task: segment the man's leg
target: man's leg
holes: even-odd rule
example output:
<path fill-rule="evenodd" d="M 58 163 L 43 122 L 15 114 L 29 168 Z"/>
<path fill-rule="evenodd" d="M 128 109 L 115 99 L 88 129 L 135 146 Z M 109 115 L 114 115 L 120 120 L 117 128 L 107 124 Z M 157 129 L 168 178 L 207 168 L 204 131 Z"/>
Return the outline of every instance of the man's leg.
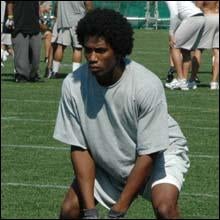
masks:
<path fill-rule="evenodd" d="M 52 70 L 53 74 L 56 75 L 59 71 L 60 64 L 63 58 L 64 51 L 66 47 L 66 46 L 59 44 L 58 44 L 54 54 L 54 56 Z"/>
<path fill-rule="evenodd" d="M 16 72 L 15 77 L 16 82 L 19 75 L 27 79 L 29 79 L 30 68 L 29 59 L 29 37 L 26 35 L 25 37 L 22 33 L 18 33 L 15 37 L 12 38 L 12 42 L 14 51 L 14 64 Z"/>
<path fill-rule="evenodd" d="M 212 68 L 212 77 L 210 85 L 210 88 L 213 90 L 219 89 L 219 82 L 218 84 L 219 76 L 219 50 L 218 48 L 214 48 L 213 51 L 213 56 L 214 58 Z"/>
<path fill-rule="evenodd" d="M 175 185 L 167 183 L 156 184 L 152 189 L 152 204 L 155 214 L 155 216 L 159 219 L 176 219 L 180 218 L 180 215 L 178 205 L 178 201 L 179 191 L 177 187 Z"/>
<path fill-rule="evenodd" d="M 173 80 L 175 72 L 176 72 L 176 69 L 175 69 L 171 53 L 171 48 L 169 48 L 169 64 L 170 66 L 168 71 L 167 74 L 166 82 L 171 82 Z"/>
<path fill-rule="evenodd" d="M 199 49 L 196 49 L 193 55 L 192 60 L 192 67 L 190 80 L 193 81 L 195 81 L 198 74 L 199 69 L 201 62 L 201 57 L 203 50 Z"/>
<path fill-rule="evenodd" d="M 31 51 L 30 60 L 31 67 L 30 78 L 34 79 L 35 78 L 39 78 L 39 68 L 40 62 L 41 46 L 41 33 L 38 33 L 40 34 L 30 36 L 30 47 Z"/>
<path fill-rule="evenodd" d="M 82 216 L 79 215 L 81 214 L 80 211 L 82 207 L 81 200 L 78 187 L 76 182 L 75 180 L 68 190 L 66 194 L 63 202 L 61 208 L 60 215 L 60 219 L 78 219 Z"/>
<path fill-rule="evenodd" d="M 72 64 L 72 71 L 74 71 L 78 68 L 80 67 L 82 59 L 82 48 L 73 48 Z"/>
<path fill-rule="evenodd" d="M 217 82 L 219 78 L 219 50 L 218 48 L 214 48 L 213 51 L 213 58 L 214 56 L 213 65 L 213 70 L 212 77 L 212 81 Z"/>

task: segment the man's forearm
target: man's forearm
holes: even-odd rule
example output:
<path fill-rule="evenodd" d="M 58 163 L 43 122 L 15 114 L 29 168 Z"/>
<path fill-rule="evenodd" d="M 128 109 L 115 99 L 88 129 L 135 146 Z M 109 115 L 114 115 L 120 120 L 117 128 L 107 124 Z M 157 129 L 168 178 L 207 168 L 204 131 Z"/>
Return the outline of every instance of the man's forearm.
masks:
<path fill-rule="evenodd" d="M 7 12 L 8 16 L 13 16 L 13 12 L 14 4 L 12 2 L 8 2 L 6 3 L 7 5 Z"/>
<path fill-rule="evenodd" d="M 146 182 L 147 177 L 149 176 L 153 165 L 153 162 L 155 155 L 150 156 L 148 155 L 143 155 L 138 157 L 135 164 L 127 180 L 127 182 L 123 191 L 120 196 L 119 200 L 117 202 L 112 208 L 113 210 L 121 212 L 126 212 L 132 202 L 140 190 L 144 185 Z"/>
<path fill-rule="evenodd" d="M 83 150 L 79 148 L 73 147 L 72 148 L 71 157 L 74 170 L 77 181 L 82 198 L 84 207 L 82 208 L 86 209 L 90 209 L 95 207 L 94 192 L 95 171 L 95 165 L 93 160 L 90 154 L 87 150 Z"/>

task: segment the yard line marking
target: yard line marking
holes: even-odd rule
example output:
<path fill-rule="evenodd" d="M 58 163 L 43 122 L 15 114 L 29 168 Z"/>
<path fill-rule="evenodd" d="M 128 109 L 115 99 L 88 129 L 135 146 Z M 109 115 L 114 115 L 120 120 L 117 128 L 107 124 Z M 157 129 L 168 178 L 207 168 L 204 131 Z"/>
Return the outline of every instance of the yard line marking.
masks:
<path fill-rule="evenodd" d="M 52 147 L 54 146 L 44 146 L 40 145 L 42 146 L 38 145 L 6 145 L 8 144 L 4 145 L 4 144 L 0 146 L 4 147 L 8 147 L 21 148 L 28 148 L 41 149 L 56 150 L 63 150 L 67 151 L 65 150 L 70 150 L 70 147 L 66 147 L 62 146 L 58 147 L 59 146 Z"/>
<path fill-rule="evenodd" d="M 20 118 L 13 116 L 9 117 L 1 117 L 1 120 L 10 121 L 20 121 L 29 122 L 27 121 L 32 122 L 54 122 L 57 120 L 50 120 L 36 119 L 28 118 L 30 119 L 26 118 Z M 218 126 L 214 127 L 194 127 L 196 126 L 184 127 L 184 126 L 181 128 L 186 129 L 193 129 L 208 130 L 215 130 L 220 128 Z"/>
<path fill-rule="evenodd" d="M 196 127 L 192 126 L 188 127 L 182 126 L 183 129 L 195 129 L 208 130 L 215 130 L 220 128 L 218 127 Z"/>
<path fill-rule="evenodd" d="M 189 196 L 202 197 L 202 196 L 206 197 L 219 198 L 219 196 L 218 195 L 203 193 L 205 194 L 201 193 L 187 193 L 181 192 L 183 193 L 179 193 L 184 196 Z"/>
<path fill-rule="evenodd" d="M 12 117 L 1 117 L 1 120 L 5 120 L 16 121 L 23 121 L 38 122 L 55 122 L 55 120 L 48 120 L 40 119 L 36 119 L 28 118 L 30 119 L 24 118 L 19 118 L 15 116 L 10 116 Z"/>
<path fill-rule="evenodd" d="M 63 146 L 52 146 L 36 145 L 21 145 L 5 144 L 0 145 L 3 147 L 7 147 L 22 148 L 31 148 L 40 149 L 57 150 L 70 150 L 70 148 L 68 145 L 67 147 Z M 189 154 L 189 157 L 200 158 L 204 158 L 217 159 L 220 157 L 217 155 L 210 155 L 194 154 Z"/>
<path fill-rule="evenodd" d="M 67 189 L 68 187 L 69 186 L 55 185 L 46 185 L 42 184 L 44 185 L 38 184 L 34 184 L 18 183 L 1 183 L 1 185 L 6 186 L 22 186 L 26 187 L 41 188 L 54 188 Z"/>
<path fill-rule="evenodd" d="M 187 109 L 192 110 L 190 109 L 197 110 L 202 110 L 204 112 L 208 112 L 206 111 L 210 112 L 208 111 L 213 112 L 218 112 L 219 111 L 218 107 L 214 108 L 203 109 L 205 108 L 203 107 L 195 107 L 183 106 L 179 105 L 179 106 L 172 105 L 168 105 L 168 107 L 178 109 L 185 109 L 189 110 Z"/>
<path fill-rule="evenodd" d="M 1 183 L 1 186 L 13 186 L 18 187 L 20 186 L 25 187 L 42 188 L 53 188 L 62 189 L 66 189 L 70 186 L 59 185 L 43 184 L 34 184 L 18 183 L 9 182 L 7 183 Z M 189 196 L 193 197 L 191 196 L 200 197 L 205 197 L 218 198 L 218 195 L 203 193 L 205 194 L 201 193 L 187 193 L 181 192 L 181 195 L 185 196 Z"/>
<path fill-rule="evenodd" d="M 26 102 L 31 103 L 29 102 L 38 103 L 59 103 L 59 100 L 55 101 L 49 100 L 23 100 L 3 98 L 0 100 L 4 101 L 15 102 Z M 168 105 L 168 107 L 181 109 L 185 109 L 190 110 L 190 109 L 197 110 L 202 110 L 204 112 L 211 112 L 209 111 L 214 112 L 212 111 L 217 112 L 220 110 L 218 108 L 214 109 L 209 108 L 206 110 L 204 110 L 204 107 L 198 107 L 186 106 L 182 106 Z"/>
<path fill-rule="evenodd" d="M 31 102 L 36 103 L 41 103 L 39 102 L 44 103 L 54 103 L 52 104 L 57 103 L 59 103 L 59 100 L 55 101 L 47 100 L 26 100 L 12 99 L 2 98 L 1 100 L 5 101 L 14 102 L 29 102 L 27 103 Z"/>
<path fill-rule="evenodd" d="M 41 119 L 25 118 L 20 118 L 16 116 L 9 116 L 7 117 L 1 117 L 1 120 L 20 121 L 26 121 L 41 122 L 55 122 L 55 120 L 47 120 Z M 215 122 L 217 121 L 214 119 L 211 120 L 207 119 L 201 119 L 197 118 L 199 119 L 187 119 L 191 121 L 189 122 L 201 122 L 205 121 L 212 122 L 210 121 Z M 213 128 L 212 126 L 211 128 L 209 127 L 191 127 L 189 128 L 202 129 L 213 129 Z M 217 127 L 218 129 L 218 125 L 216 125 L 216 128 L 214 128 L 215 130 Z M 187 128 L 186 126 L 185 128 Z"/>

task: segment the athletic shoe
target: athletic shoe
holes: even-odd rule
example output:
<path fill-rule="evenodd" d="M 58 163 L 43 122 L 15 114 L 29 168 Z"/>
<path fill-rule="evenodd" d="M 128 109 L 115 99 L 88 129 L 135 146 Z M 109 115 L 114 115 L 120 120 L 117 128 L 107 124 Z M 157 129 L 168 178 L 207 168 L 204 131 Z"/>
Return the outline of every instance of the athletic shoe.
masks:
<path fill-rule="evenodd" d="M 217 82 L 211 82 L 210 85 L 210 89 L 213 90 L 219 90 L 219 83 Z"/>
<path fill-rule="evenodd" d="M 188 81 L 188 87 L 189 89 L 193 89 L 193 90 L 197 89 L 197 85 L 196 81 Z"/>
<path fill-rule="evenodd" d="M 165 87 L 170 89 L 174 89 L 176 86 L 178 82 L 179 81 L 175 78 L 169 83 L 165 83 Z"/>
<path fill-rule="evenodd" d="M 189 90 L 187 81 L 185 80 L 187 79 L 173 79 L 173 81 L 169 83 L 165 83 L 165 87 L 171 89 L 171 90 L 178 89 L 185 90 L 183 91 Z"/>
<path fill-rule="evenodd" d="M 9 56 L 9 54 L 6 50 L 2 50 L 1 53 L 2 53 L 1 56 L 2 61 L 5 62 L 6 61 L 8 56 Z"/>
<path fill-rule="evenodd" d="M 40 76 L 38 74 L 33 77 L 29 79 L 31 80 L 28 81 L 33 82 L 43 82 L 43 80 L 41 80 Z"/>
<path fill-rule="evenodd" d="M 52 69 L 47 67 L 46 66 L 44 77 L 47 78 L 50 74 L 51 71 L 52 73 Z"/>
<path fill-rule="evenodd" d="M 16 73 L 15 76 L 15 82 L 17 83 L 28 82 L 27 78 L 24 76 L 20 74 Z"/>
<path fill-rule="evenodd" d="M 52 71 L 49 71 L 47 79 L 48 77 L 48 79 L 52 79 L 56 78 L 57 73 Z"/>
<path fill-rule="evenodd" d="M 167 81 L 168 83 L 172 81 L 174 78 L 174 74 L 176 71 L 174 67 L 170 67 L 167 73 L 166 83 Z"/>
<path fill-rule="evenodd" d="M 195 81 L 198 85 L 200 83 L 200 79 L 197 77 L 195 77 Z"/>

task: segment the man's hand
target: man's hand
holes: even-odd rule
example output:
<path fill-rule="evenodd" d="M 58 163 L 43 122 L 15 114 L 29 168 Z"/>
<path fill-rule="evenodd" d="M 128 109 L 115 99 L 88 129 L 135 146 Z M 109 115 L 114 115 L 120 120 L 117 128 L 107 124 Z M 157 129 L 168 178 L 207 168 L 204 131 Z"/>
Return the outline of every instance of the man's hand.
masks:
<path fill-rule="evenodd" d="M 126 214 L 126 212 L 118 212 L 111 209 L 110 210 L 108 214 L 108 219 L 122 219 Z"/>
<path fill-rule="evenodd" d="M 7 17 L 9 18 L 6 20 L 5 26 L 9 29 L 14 29 L 14 20 L 12 15 Z"/>
<path fill-rule="evenodd" d="M 82 219 L 98 219 L 98 210 L 95 208 L 91 209 L 84 209 L 83 211 L 83 215 Z"/>
<path fill-rule="evenodd" d="M 169 45 L 171 48 L 175 48 L 174 47 L 176 43 L 175 37 L 173 35 L 169 35 Z"/>
<path fill-rule="evenodd" d="M 154 158 L 155 160 L 156 153 L 148 155 L 139 155 L 136 160 L 135 164 L 131 171 L 131 172 L 128 177 L 126 184 L 117 202 L 113 205 L 112 210 L 116 211 L 119 213 L 126 213 L 130 205 L 136 197 L 140 191 L 142 187 L 146 184 L 147 180 L 147 179 L 150 175 L 151 169 L 152 171 L 153 164 Z"/>

